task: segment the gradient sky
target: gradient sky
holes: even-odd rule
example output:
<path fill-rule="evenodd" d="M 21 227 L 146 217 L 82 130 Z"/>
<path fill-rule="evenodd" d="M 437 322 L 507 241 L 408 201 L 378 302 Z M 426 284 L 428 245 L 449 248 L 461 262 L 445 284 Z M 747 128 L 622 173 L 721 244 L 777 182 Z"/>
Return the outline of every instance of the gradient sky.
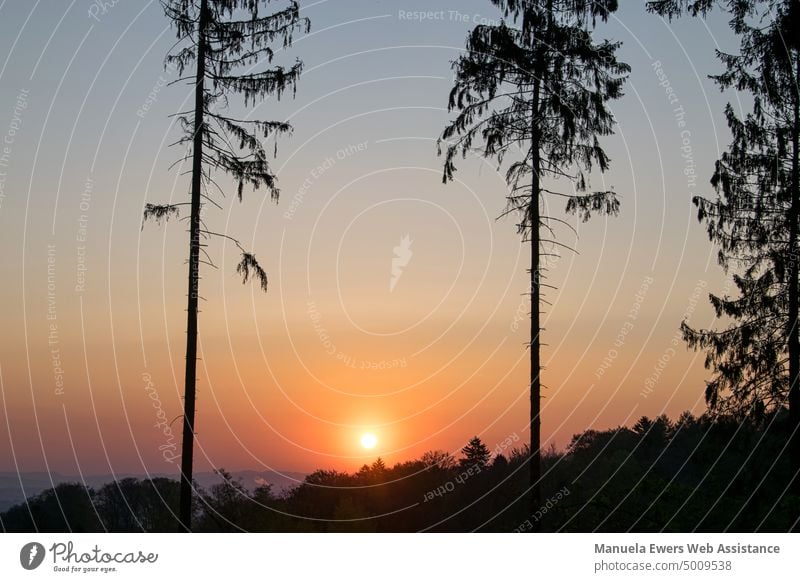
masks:
<path fill-rule="evenodd" d="M 241 283 L 234 271 L 236 248 L 218 242 L 209 249 L 219 268 L 203 270 L 196 468 L 312 470 L 323 466 L 349 470 L 381 454 L 390 464 L 435 448 L 456 451 L 476 433 L 493 449 L 502 441 L 527 442 L 527 248 L 521 245 L 512 219 L 497 219 L 504 207 L 502 176 L 493 163 L 473 158 L 460 163 L 456 182 L 444 187 L 435 141 L 451 114 L 446 110 L 453 61 L 474 23 L 499 16 L 487 0 L 388 2 L 322 1 L 303 3 L 313 29 L 278 60 L 304 59 L 305 70 L 295 99 L 269 100 L 241 114 L 293 122 L 294 134 L 280 142 L 275 162 L 283 195 L 277 205 L 250 191 L 241 205 L 230 196 L 206 215 L 213 228 L 237 237 L 255 252 L 271 277 L 267 295 Z M 178 472 L 163 456 L 171 444 L 158 419 L 180 416 L 184 352 L 186 223 L 141 224 L 144 203 L 187 199 L 188 179 L 169 167 L 182 153 L 168 146 L 178 135 L 169 115 L 185 107 L 191 91 L 184 85 L 167 86 L 162 57 L 175 40 L 157 2 L 120 0 L 104 11 L 90 0 L 17 2 L 0 2 L 0 132 L 7 141 L 0 202 L 3 272 L 0 350 L 1 395 L 0 470 L 57 471 L 64 473 Z M 707 179 L 729 136 L 721 112 L 727 100 L 740 107 L 737 94 L 721 94 L 706 76 L 721 70 L 713 49 L 734 46 L 724 19 L 665 21 L 630 1 L 598 34 L 624 42 L 619 56 L 634 68 L 623 99 L 611 105 L 619 123 L 617 134 L 604 142 L 614 167 L 593 185 L 615 188 L 624 203 L 620 216 L 577 225 L 578 239 L 565 230 L 560 241 L 578 248 L 553 264 L 545 318 L 543 435 L 547 446 L 565 447 L 575 432 L 633 423 L 639 416 L 703 411 L 703 355 L 689 352 L 675 334 L 684 316 L 697 326 L 714 325 L 706 292 L 723 292 L 727 283 L 690 201 L 694 194 L 712 194 Z M 411 240 L 411 259 L 390 291 L 392 251 L 406 234 Z M 357 442 L 366 430 L 379 436 L 377 449 L 365 452 Z M 441 11 L 434 20 L 410 20 L 408 12 Z"/>

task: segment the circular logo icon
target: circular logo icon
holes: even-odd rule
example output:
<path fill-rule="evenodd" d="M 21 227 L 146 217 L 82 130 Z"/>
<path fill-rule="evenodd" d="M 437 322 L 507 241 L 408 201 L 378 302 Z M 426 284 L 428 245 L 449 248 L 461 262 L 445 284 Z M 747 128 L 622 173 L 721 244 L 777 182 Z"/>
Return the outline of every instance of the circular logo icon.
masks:
<path fill-rule="evenodd" d="M 45 557 L 46 552 L 44 546 L 37 542 L 30 542 L 23 546 L 20 552 L 20 562 L 23 568 L 27 570 L 33 570 L 41 565 Z"/>

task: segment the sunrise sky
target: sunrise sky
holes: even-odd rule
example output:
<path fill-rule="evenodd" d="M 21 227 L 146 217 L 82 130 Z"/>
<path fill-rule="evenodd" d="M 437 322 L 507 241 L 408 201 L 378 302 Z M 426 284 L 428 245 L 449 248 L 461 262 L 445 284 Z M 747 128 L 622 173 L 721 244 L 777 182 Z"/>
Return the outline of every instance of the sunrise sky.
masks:
<path fill-rule="evenodd" d="M 519 446 L 528 440 L 527 282 L 528 248 L 520 244 L 513 218 L 502 219 L 504 183 L 494 164 L 476 158 L 461 162 L 455 184 L 442 185 L 435 140 L 452 114 L 446 111 L 451 69 L 471 26 L 500 16 L 487 0 L 376 2 L 324 0 L 301 3 L 313 26 L 280 60 L 304 59 L 305 70 L 295 99 L 269 100 L 243 115 L 292 121 L 295 134 L 278 143 L 279 205 L 246 190 L 243 204 L 230 196 L 205 216 L 213 228 L 237 237 L 256 254 L 270 275 L 269 293 L 239 283 L 233 245 L 215 244 L 208 249 L 220 269 L 203 269 L 196 468 L 311 470 L 318 468 L 352 469 L 381 455 L 390 464 L 434 448 L 456 452 L 476 433 L 492 448 L 510 440 Z M 179 440 L 179 419 L 172 440 L 163 427 L 182 413 L 187 237 L 183 222 L 141 225 L 144 203 L 186 200 L 189 179 L 170 165 L 181 155 L 170 115 L 186 107 L 191 88 L 173 84 L 161 61 L 175 39 L 157 1 L 107 2 L 0 2 L 0 133 L 5 141 L 0 166 L 0 219 L 4 281 L 0 289 L 0 407 L 0 470 L 112 473 L 178 472 L 168 453 Z M 733 46 L 724 19 L 665 21 L 629 1 L 599 34 L 624 42 L 619 56 L 634 68 L 623 99 L 611 105 L 620 126 L 605 143 L 614 168 L 594 182 L 598 189 L 614 186 L 624 203 L 619 217 L 578 224 L 579 240 L 564 230 L 561 241 L 579 250 L 552 263 L 545 318 L 543 438 L 561 449 L 581 430 L 629 424 L 640 416 L 703 411 L 703 354 L 688 352 L 675 333 L 685 316 L 696 326 L 714 325 L 706 292 L 724 293 L 726 282 L 690 201 L 694 194 L 708 194 L 713 163 L 729 140 L 721 111 L 728 100 L 740 107 L 737 94 L 720 94 L 707 75 L 720 71 L 713 49 Z M 374 449 L 361 447 L 365 432 L 378 438 Z M 423 22 L 410 14 L 421 9 L 435 12 Z M 401 257 L 398 277 L 391 272 L 395 255 Z"/>

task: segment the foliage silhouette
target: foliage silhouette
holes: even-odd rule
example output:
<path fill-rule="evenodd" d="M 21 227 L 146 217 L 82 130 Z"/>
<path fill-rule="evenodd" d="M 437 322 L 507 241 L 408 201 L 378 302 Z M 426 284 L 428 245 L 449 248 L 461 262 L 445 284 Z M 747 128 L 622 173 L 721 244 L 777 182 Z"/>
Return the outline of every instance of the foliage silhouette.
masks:
<path fill-rule="evenodd" d="M 682 323 L 683 336 L 691 347 L 706 351 L 706 366 L 715 372 L 706 389 L 706 400 L 711 412 L 763 420 L 767 414 L 788 406 L 793 430 L 790 438 L 796 469 L 800 473 L 800 332 L 797 327 L 800 302 L 800 261 L 798 239 L 800 224 L 800 44 L 796 33 L 800 28 L 800 3 L 789 0 L 729 0 L 723 3 L 731 18 L 730 25 L 739 38 L 739 54 L 717 53 L 725 69 L 713 78 L 721 89 L 735 89 L 752 95 L 752 109 L 742 119 L 729 103 L 724 111 L 733 140 L 728 149 L 717 162 L 711 182 L 717 193 L 716 199 L 694 198 L 699 220 L 706 223 L 709 239 L 719 246 L 718 262 L 723 268 L 732 270 L 739 297 L 709 295 L 718 318 L 731 322 L 723 331 L 696 329 Z M 649 2 L 649 8 L 671 17 L 685 10 L 703 14 L 712 7 L 708 2 L 672 2 Z M 800 494 L 800 477 L 794 485 Z"/>
<path fill-rule="evenodd" d="M 474 436 L 461 451 L 463 456 L 461 463 L 461 467 L 476 467 L 482 470 L 488 467 L 491 459 L 491 453 L 488 448 L 479 437 Z"/>
<path fill-rule="evenodd" d="M 537 508 L 538 523 L 543 531 L 591 532 L 788 531 L 795 526 L 793 512 L 800 499 L 786 490 L 793 474 L 785 446 L 790 425 L 786 411 L 777 413 L 768 425 L 725 417 L 695 417 L 686 412 L 674 422 L 664 416 L 653 419 L 643 417 L 630 428 L 590 430 L 575 436 L 564 452 L 548 451 L 543 456 L 543 479 L 547 491 L 558 492 Z M 195 509 L 195 531 L 216 532 L 258 531 L 263 532 L 416 532 L 500 532 L 527 531 L 526 522 L 533 524 L 526 497 L 528 488 L 527 467 L 530 451 L 527 445 L 496 458 L 484 470 L 468 474 L 463 463 L 442 466 L 419 459 L 388 466 L 377 461 L 353 473 L 318 469 L 294 488 L 278 492 L 263 484 L 252 490 L 221 469 L 221 483 L 198 493 Z M 164 479 L 146 481 L 128 479 L 94 490 L 75 484 L 62 484 L 0 514 L 4 531 L 173 531 L 177 524 L 178 483 Z"/>

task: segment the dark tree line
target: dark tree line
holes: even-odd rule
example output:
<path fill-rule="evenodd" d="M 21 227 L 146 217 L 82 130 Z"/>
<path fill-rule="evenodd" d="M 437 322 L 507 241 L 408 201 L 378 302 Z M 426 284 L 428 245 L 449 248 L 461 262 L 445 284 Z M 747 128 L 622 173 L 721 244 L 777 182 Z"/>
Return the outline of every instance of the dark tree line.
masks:
<path fill-rule="evenodd" d="M 542 456 L 543 501 L 532 514 L 528 510 L 528 465 L 530 452 L 527 446 L 493 455 L 480 439 L 471 440 L 458 460 L 441 451 L 432 451 L 417 459 L 388 466 L 380 459 L 352 473 L 323 469 L 308 475 L 302 484 L 285 491 L 274 491 L 268 484 L 251 488 L 220 470 L 220 483 L 206 490 L 199 487 L 192 506 L 193 530 L 211 532 L 419 532 L 525 532 L 530 530 L 581 532 L 787 531 L 793 527 L 798 497 L 783 493 L 792 478 L 791 462 L 783 446 L 790 426 L 784 411 L 768 427 L 756 422 L 684 415 L 674 422 L 663 416 L 653 419 L 643 417 L 633 426 L 602 431 L 590 430 L 575 436 L 565 452 L 548 451 Z M 175 531 L 178 524 L 179 482 L 163 479 L 145 480 L 127 479 L 92 490 L 74 482 L 48 490 L 0 514 L 2 529 L 9 532 Z"/>

